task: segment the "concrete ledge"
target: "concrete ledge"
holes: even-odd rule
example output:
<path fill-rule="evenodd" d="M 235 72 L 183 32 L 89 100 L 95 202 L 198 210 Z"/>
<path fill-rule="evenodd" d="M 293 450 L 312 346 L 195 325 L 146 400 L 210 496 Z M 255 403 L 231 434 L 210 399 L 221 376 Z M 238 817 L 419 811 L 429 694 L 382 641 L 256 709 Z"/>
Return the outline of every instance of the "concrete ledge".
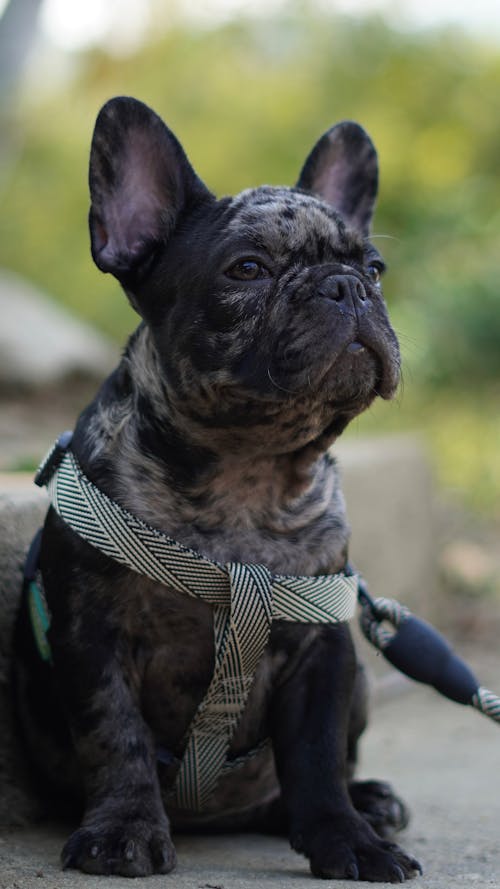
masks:
<path fill-rule="evenodd" d="M 433 495 L 431 474 L 424 447 L 416 437 L 399 436 L 359 440 L 345 439 L 333 448 L 340 467 L 351 532 L 350 558 L 355 567 L 362 573 L 372 594 L 396 599 L 431 620 L 436 609 L 433 599 L 435 591 L 437 553 L 433 525 Z"/>
<path fill-rule="evenodd" d="M 397 598 L 427 617 L 432 616 L 432 594 L 434 587 L 434 549 L 432 529 L 432 504 L 430 476 L 424 452 L 415 439 L 395 438 L 365 441 L 346 440 L 336 451 L 341 467 L 352 530 L 351 559 L 363 573 L 373 594 Z M 42 522 L 47 506 L 47 496 L 33 485 L 31 474 L 0 475 L 0 724 L 4 729 L 0 737 L 0 824 L 30 822 L 36 815 L 36 806 L 26 789 L 14 737 L 9 698 L 9 670 L 13 624 L 21 587 L 21 572 L 25 554 L 33 535 Z M 376 669 L 380 672 L 381 659 L 377 658 Z M 364 658 L 368 649 L 367 643 L 363 651 Z"/>
<path fill-rule="evenodd" d="M 10 665 L 12 634 L 21 588 L 22 568 L 27 548 L 34 534 L 41 524 L 47 508 L 47 499 L 44 493 L 34 487 L 31 477 L 6 476 L 0 475 L 0 720 L 2 728 L 0 735 L 0 824 L 21 824 L 33 820 L 37 814 L 37 807 L 27 788 L 12 721 L 10 693 Z"/>

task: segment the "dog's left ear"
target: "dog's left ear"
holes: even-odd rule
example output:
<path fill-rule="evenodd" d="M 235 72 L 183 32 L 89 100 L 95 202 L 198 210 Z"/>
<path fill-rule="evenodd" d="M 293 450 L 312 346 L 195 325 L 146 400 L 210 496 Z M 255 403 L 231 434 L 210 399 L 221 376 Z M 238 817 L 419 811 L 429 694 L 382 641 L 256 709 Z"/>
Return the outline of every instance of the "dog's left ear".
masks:
<path fill-rule="evenodd" d="M 378 189 L 378 169 L 377 152 L 369 136 L 361 126 L 351 121 L 344 121 L 334 126 L 321 137 L 307 158 L 297 183 L 297 187 L 312 192 L 333 206 L 341 214 L 348 226 L 358 231 L 365 236 L 368 235 Z"/>
<path fill-rule="evenodd" d="M 159 248 L 167 243 L 181 212 L 212 196 L 193 170 L 182 147 L 174 135 L 149 107 L 131 97 L 117 97 L 106 103 L 98 115 L 92 141 L 89 172 L 91 203 L 89 219 L 92 256 L 101 271 L 113 273 L 123 283 L 130 274 L 145 266 Z"/>

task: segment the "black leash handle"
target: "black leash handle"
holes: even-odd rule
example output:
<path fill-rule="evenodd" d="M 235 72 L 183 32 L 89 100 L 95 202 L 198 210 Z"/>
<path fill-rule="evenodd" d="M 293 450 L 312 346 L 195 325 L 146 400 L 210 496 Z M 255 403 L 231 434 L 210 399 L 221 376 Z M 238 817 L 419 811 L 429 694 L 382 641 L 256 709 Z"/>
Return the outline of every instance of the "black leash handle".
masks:
<path fill-rule="evenodd" d="M 365 636 L 384 656 L 392 665 L 412 679 L 432 686 L 444 696 L 456 702 L 474 707 L 500 724 L 500 698 L 480 685 L 471 669 L 454 651 L 446 639 L 430 624 L 414 615 L 397 601 L 383 598 L 372 598 L 363 580 L 358 578 L 358 599 L 361 606 L 360 625 Z"/>

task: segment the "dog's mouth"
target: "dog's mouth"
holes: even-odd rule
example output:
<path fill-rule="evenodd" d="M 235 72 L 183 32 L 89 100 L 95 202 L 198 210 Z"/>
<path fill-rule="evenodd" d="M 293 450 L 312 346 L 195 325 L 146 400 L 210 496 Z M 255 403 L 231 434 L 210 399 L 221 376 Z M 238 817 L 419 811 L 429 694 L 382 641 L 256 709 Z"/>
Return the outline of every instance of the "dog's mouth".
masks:
<path fill-rule="evenodd" d="M 349 341 L 328 364 L 323 376 L 323 383 L 326 399 L 330 406 L 339 409 L 354 408 L 358 405 L 361 410 L 377 396 L 388 400 L 395 394 L 399 381 L 399 351 L 395 342 L 377 341 L 372 342 L 356 333 L 356 338 Z"/>
<path fill-rule="evenodd" d="M 358 353 L 362 351 L 366 350 L 366 346 L 357 340 L 355 340 L 347 346 L 346 351 L 350 353 Z"/>

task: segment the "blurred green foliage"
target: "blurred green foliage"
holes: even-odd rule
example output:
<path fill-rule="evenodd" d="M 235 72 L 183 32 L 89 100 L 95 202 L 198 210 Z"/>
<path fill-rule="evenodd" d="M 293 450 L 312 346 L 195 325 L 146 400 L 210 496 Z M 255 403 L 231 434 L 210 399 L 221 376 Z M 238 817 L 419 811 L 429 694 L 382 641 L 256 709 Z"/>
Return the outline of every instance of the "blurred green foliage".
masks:
<path fill-rule="evenodd" d="M 479 458 L 469 427 L 482 418 L 492 424 L 487 433 L 499 444 L 498 406 L 500 369 L 500 288 L 498 283 L 500 210 L 500 128 L 497 121 L 500 90 L 500 48 L 477 43 L 455 29 L 414 33 L 395 31 L 379 17 L 354 19 L 317 13 L 313 3 L 293 3 L 274 17 L 236 20 L 214 29 L 178 25 L 157 36 L 134 57 L 114 58 L 101 51 L 82 55 L 67 85 L 41 102 L 26 97 L 18 118 L 23 130 L 23 149 L 3 190 L 0 229 L 0 264 L 28 275 L 56 298 L 122 342 L 134 325 L 134 317 L 116 283 L 93 268 L 88 248 L 86 169 L 90 136 L 98 107 L 113 94 L 133 94 L 154 107 L 178 135 L 199 174 L 218 195 L 263 182 L 292 184 L 314 140 L 332 123 L 345 117 L 357 119 L 369 130 L 381 154 L 381 193 L 373 234 L 390 267 L 384 288 L 402 344 L 406 378 L 416 393 L 409 400 L 416 421 L 428 420 L 444 479 L 467 490 L 490 487 L 480 503 L 500 511 L 500 483 L 496 453 Z M 465 458 L 459 441 L 469 435 Z"/>

